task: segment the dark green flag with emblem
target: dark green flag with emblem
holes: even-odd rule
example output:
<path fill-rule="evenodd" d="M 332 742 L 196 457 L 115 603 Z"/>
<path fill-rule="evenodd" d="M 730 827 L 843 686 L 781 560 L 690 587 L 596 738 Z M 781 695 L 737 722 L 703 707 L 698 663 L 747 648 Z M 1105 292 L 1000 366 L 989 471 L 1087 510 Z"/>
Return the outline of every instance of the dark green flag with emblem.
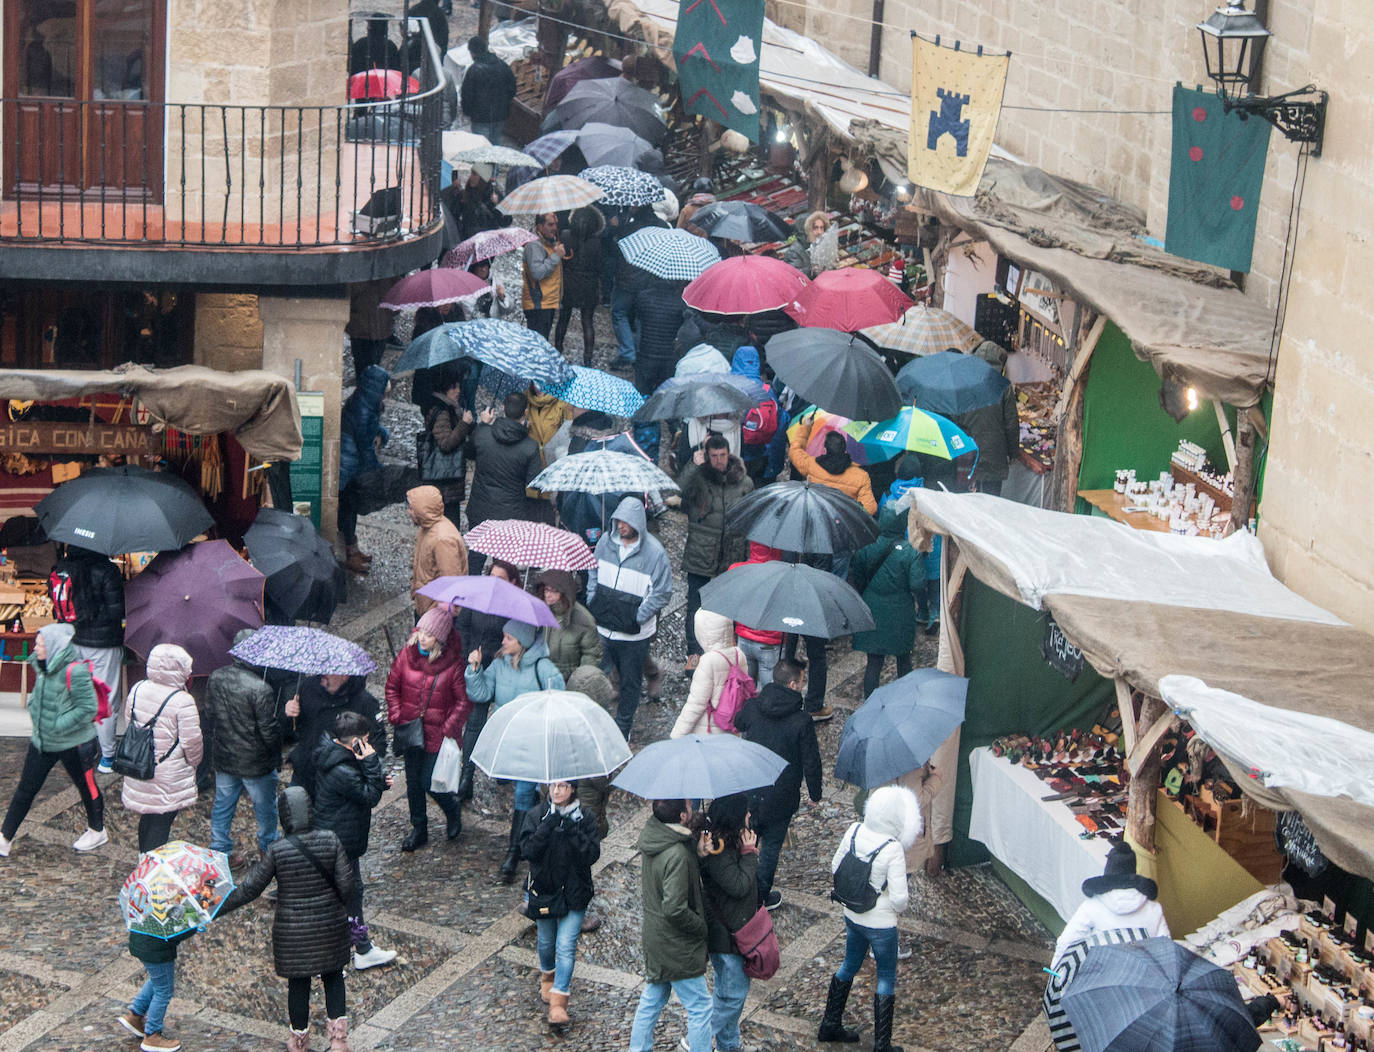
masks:
<path fill-rule="evenodd" d="M 677 65 L 681 98 L 688 114 L 701 114 L 741 133 L 755 143 L 759 138 L 759 56 L 764 15 L 764 0 L 681 0 L 674 42 L 674 57 Z"/>
<path fill-rule="evenodd" d="M 1239 272 L 1247 272 L 1251 269 L 1252 249 L 1271 126 L 1257 115 L 1243 121 L 1237 113 L 1224 114 L 1218 95 L 1176 85 L 1173 96 L 1172 149 L 1165 248 L 1169 253 Z"/>

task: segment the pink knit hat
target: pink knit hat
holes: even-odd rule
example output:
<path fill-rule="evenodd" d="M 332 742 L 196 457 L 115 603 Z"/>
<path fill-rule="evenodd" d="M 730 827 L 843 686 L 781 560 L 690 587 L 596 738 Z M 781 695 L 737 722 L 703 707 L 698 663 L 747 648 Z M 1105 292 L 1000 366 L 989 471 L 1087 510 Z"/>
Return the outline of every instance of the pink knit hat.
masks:
<path fill-rule="evenodd" d="M 451 633 L 453 625 L 452 616 L 445 606 L 439 605 L 431 608 L 422 615 L 417 625 L 417 630 L 426 633 L 434 638 L 441 644 L 446 643 Z"/>

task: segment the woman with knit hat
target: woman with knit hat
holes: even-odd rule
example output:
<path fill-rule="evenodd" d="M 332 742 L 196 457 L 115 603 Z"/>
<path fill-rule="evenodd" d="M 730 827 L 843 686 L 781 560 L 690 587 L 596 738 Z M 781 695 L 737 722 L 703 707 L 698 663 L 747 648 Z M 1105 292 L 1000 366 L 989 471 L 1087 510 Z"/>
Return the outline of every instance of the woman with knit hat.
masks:
<path fill-rule="evenodd" d="M 533 625 L 514 620 L 505 622 L 501 653 L 484 669 L 481 650 L 476 648 L 469 654 L 466 681 L 468 695 L 475 704 L 489 703 L 497 709 L 522 694 L 536 691 L 565 689 L 565 680 L 550 658 L 543 631 Z M 507 853 L 499 870 L 499 881 L 509 884 L 514 881 L 520 858 L 519 837 L 525 813 L 538 802 L 538 784 L 534 782 L 516 781 Z"/>
<path fill-rule="evenodd" d="M 439 604 L 422 614 L 415 631 L 391 667 L 385 690 L 388 719 L 393 729 L 414 720 L 422 721 L 423 745 L 402 749 L 399 739 L 395 744 L 404 759 L 411 828 L 401 847 L 409 853 L 428 843 L 428 823 L 425 797 L 426 791 L 446 815 L 446 839 L 453 840 L 462 833 L 461 802 L 455 794 L 429 792 L 429 784 L 441 744 L 446 737 L 459 743 L 471 708 L 462 671 L 461 642 L 453 634 L 453 616 L 447 607 Z M 453 636 L 454 647 L 447 646 Z"/>

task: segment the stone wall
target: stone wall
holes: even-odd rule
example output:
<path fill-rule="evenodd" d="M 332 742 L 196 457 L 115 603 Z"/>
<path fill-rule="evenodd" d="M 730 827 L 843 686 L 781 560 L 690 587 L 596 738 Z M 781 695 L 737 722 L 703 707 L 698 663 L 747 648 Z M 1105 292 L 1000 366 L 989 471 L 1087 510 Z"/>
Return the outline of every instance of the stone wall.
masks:
<path fill-rule="evenodd" d="M 194 342 L 193 363 L 224 371 L 238 371 L 263 368 L 263 325 L 258 310 L 258 296 L 250 294 L 224 294 L 197 292 L 195 296 Z"/>

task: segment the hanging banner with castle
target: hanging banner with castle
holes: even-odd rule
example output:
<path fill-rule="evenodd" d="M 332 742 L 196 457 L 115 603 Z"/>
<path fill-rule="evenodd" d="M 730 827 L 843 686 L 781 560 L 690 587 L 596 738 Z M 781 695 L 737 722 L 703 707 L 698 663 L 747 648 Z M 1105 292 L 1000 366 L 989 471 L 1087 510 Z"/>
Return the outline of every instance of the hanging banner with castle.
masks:
<path fill-rule="evenodd" d="M 908 176 L 915 185 L 959 196 L 973 196 L 977 190 L 997 127 L 1011 52 L 989 53 L 980 46 L 969 48 L 957 41 L 953 47 L 942 46 L 939 37 L 930 42 L 912 33 L 913 52 Z"/>

